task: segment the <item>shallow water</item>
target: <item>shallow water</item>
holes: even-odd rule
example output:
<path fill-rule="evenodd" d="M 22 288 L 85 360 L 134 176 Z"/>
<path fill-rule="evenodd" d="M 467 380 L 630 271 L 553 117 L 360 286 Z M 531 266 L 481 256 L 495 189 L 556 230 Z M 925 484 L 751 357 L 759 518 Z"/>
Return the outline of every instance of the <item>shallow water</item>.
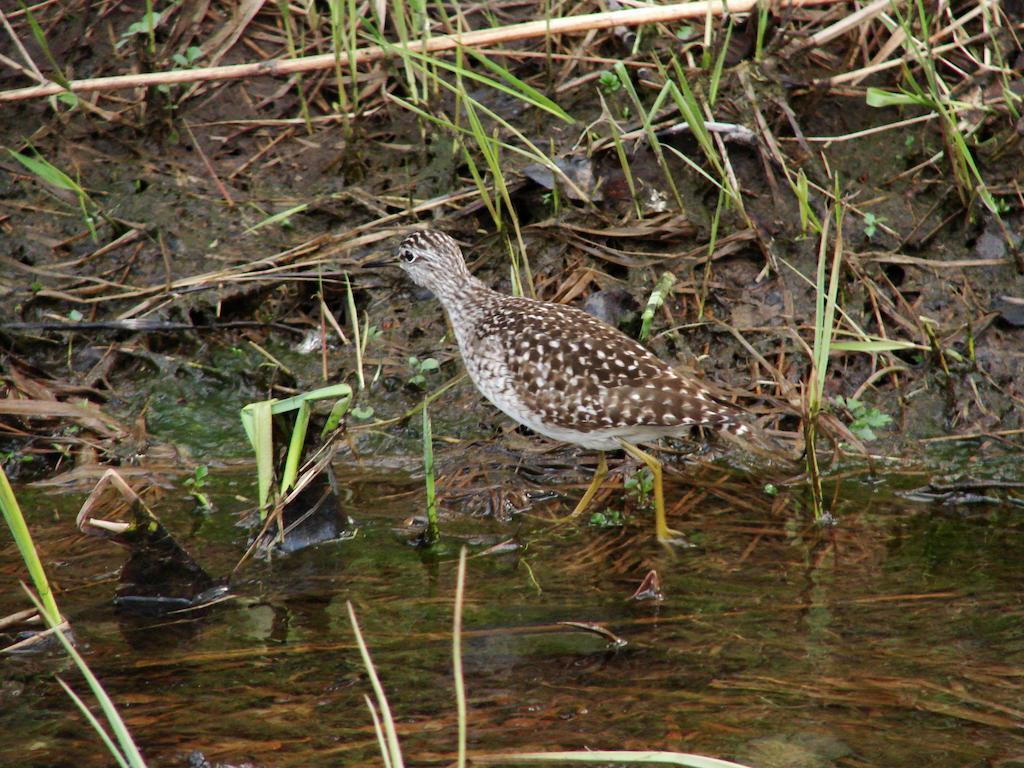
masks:
<path fill-rule="evenodd" d="M 1018 765 L 1024 758 L 1024 636 L 1021 632 L 1024 526 L 1018 506 L 997 504 L 954 506 L 909 501 L 896 492 L 925 484 L 924 475 L 903 472 L 880 479 L 850 470 L 840 486 L 837 527 L 826 531 L 808 523 L 795 501 L 766 496 L 760 484 L 719 467 L 689 467 L 669 484 L 670 519 L 696 546 L 669 551 L 653 542 L 650 516 L 634 512 L 627 528 L 562 527 L 552 530 L 542 518 L 565 511 L 556 505 L 504 522 L 455 514 L 442 522 L 445 545 L 438 554 L 409 547 L 400 524 L 421 498 L 419 481 L 366 472 L 344 475 L 347 511 L 359 524 L 355 538 L 242 568 L 232 581 L 234 599 L 194 619 L 145 619 L 118 614 L 111 602 L 123 549 L 71 532 L 81 495 L 20 490 L 22 503 L 81 648 L 121 710 L 151 765 L 182 765 L 195 749 L 214 762 L 283 766 L 381 764 L 363 695 L 370 691 L 347 618 L 346 600 L 353 603 L 396 716 L 407 762 L 448 764 L 454 758 L 455 734 L 450 637 L 457 549 L 469 545 L 463 653 L 469 701 L 469 748 L 471 753 L 573 749 L 665 749 L 709 754 L 757 766 Z M 3 659 L 0 723 L 0 765 L 108 765 L 110 760 L 53 678 L 56 671 L 84 692 L 79 675 L 56 650 Z M 246 532 L 234 523 L 252 492 L 249 476 L 215 474 L 213 516 L 193 517 L 185 490 L 168 492 L 153 508 L 199 561 L 215 576 L 230 572 L 245 546 Z M 661 577 L 664 601 L 635 601 L 631 596 L 652 567 Z M 9 585 L 22 575 L 14 545 L 4 542 L 0 565 Z M 615 649 L 602 637 L 559 622 L 598 623 L 627 642 Z M 0 614 L 25 606 L 13 587 L 0 596 Z M 517 545 L 503 554 L 480 554 L 505 539 Z M 622 507 L 617 491 L 605 503 Z"/>

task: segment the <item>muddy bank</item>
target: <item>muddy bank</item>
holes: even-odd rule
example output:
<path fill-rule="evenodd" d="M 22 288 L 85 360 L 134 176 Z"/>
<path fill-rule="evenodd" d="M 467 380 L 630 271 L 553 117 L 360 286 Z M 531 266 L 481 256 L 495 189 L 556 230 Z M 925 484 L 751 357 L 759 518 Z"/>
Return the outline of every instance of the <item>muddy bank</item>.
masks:
<path fill-rule="evenodd" d="M 1019 446 L 1022 359 L 1021 144 L 1012 119 L 1020 62 L 1007 27 L 985 41 L 1006 65 L 1002 92 L 991 81 L 972 90 L 988 111 L 965 115 L 965 125 L 988 136 L 969 148 L 995 212 L 957 186 L 942 119 L 921 105 L 869 107 L 866 85 L 896 90 L 901 77 L 888 71 L 853 85 L 824 85 L 823 59 L 850 49 L 850 37 L 816 50 L 800 44 L 788 19 L 776 19 L 760 60 L 753 56 L 753 18 L 719 36 L 708 54 L 724 54 L 724 71 L 659 67 L 672 56 L 696 64 L 704 39 L 691 27 L 654 27 L 634 54 L 615 33 L 590 40 L 585 56 L 544 60 L 524 50 L 499 58 L 501 65 L 552 98 L 568 121 L 524 98 L 477 82 L 467 92 L 428 87 L 420 115 L 404 107 L 402 65 L 391 60 L 368 66 L 355 81 L 323 76 L 285 83 L 267 78 L 89 97 L 91 106 L 22 102 L 5 105 L 1 143 L 29 157 L 39 156 L 82 184 L 83 194 L 53 186 L 9 153 L 2 161 L 3 330 L 6 396 L 40 403 L 35 413 L 7 412 L 2 439 L 12 474 L 39 478 L 86 460 L 117 464 L 161 442 L 183 443 L 198 456 L 233 450 L 233 410 L 252 400 L 356 378 L 352 334 L 335 332 L 352 328 L 342 275 L 351 277 L 357 318 L 372 331 L 362 364 L 374 380 L 361 399 L 379 418 L 400 414 L 423 395 L 412 358 L 439 360 L 428 390 L 460 371 L 438 307 L 414 294 L 396 271 L 363 266 L 389 251 L 398 232 L 427 220 L 465 242 L 478 275 L 496 287 L 604 309 L 610 319 L 635 333 L 637 313 L 663 271 L 676 275 L 670 296 L 653 320 L 651 346 L 659 355 L 739 395 L 775 427 L 797 430 L 814 318 L 818 223 L 830 216 L 836 187 L 843 205 L 839 339 L 891 339 L 904 347 L 877 354 L 834 352 L 825 388 L 838 424 L 884 414 L 870 452 L 905 456 L 953 436 L 968 435 L 997 450 Z M 107 73 L 128 62 L 147 68 L 190 49 L 217 21 L 212 11 L 196 26 L 169 19 L 156 29 L 153 45 L 129 31 L 130 8 L 83 22 L 80 36 L 58 35 L 49 43 L 81 72 Z M 701 104 L 715 88 L 714 118 L 739 126 L 712 156 L 682 123 L 678 100 L 662 98 L 648 129 L 638 115 L 685 69 Z M 490 113 L 488 134 L 518 150 L 533 145 L 566 173 L 552 189 L 552 172 L 499 144 L 501 181 L 487 171 L 485 146 L 443 122 L 465 114 L 467 100 Z M 485 436 L 506 425 L 462 384 L 438 403 L 438 416 L 454 437 Z M 103 426 L 73 418 L 46 402 L 81 402 Z M 329 108 L 352 94 L 337 84 L 362 88 L 358 109 L 348 117 Z M 953 83 L 955 56 L 938 59 L 938 75 Z M 718 177 L 735 181 L 737 196 L 721 201 Z M 270 10 L 257 16 L 253 32 L 283 20 Z M 224 64 L 248 56 L 240 44 L 223 53 Z M 793 184 L 801 174 L 810 182 L 805 198 Z"/>

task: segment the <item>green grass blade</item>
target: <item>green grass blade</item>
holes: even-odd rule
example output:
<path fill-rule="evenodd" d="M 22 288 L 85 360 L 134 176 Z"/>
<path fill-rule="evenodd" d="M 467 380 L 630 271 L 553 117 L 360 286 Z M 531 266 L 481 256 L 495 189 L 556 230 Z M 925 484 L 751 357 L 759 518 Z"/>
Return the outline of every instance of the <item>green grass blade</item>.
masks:
<path fill-rule="evenodd" d="M 339 401 L 332 410 L 323 434 L 335 428 L 351 403 L 353 393 L 350 386 L 344 383 L 323 387 L 282 400 L 273 399 L 249 404 L 241 409 L 240 419 L 256 456 L 261 519 L 266 514 L 274 472 L 273 431 L 272 416 L 298 409 L 299 413 L 290 440 L 290 445 L 282 478 L 282 493 L 294 483 L 308 427 L 310 402 L 322 399 L 337 398 Z"/>
<path fill-rule="evenodd" d="M 711 180 L 716 185 L 725 190 L 738 209 L 743 210 L 742 196 L 734 186 L 726 170 L 726 163 L 705 124 L 703 111 L 695 95 L 677 58 L 673 55 L 672 62 L 675 80 L 666 72 L 664 76 L 670 87 L 670 95 L 686 121 L 691 133 L 696 139 L 700 148 L 718 176 L 718 180 L 713 179 L 702 169 L 687 158 L 688 163 L 691 167 L 698 168 L 700 173 Z M 686 158 L 668 143 L 666 147 L 671 149 L 679 156 Z"/>
<path fill-rule="evenodd" d="M 132 768 L 145 768 L 145 763 L 128 729 L 110 698 L 83 658 L 63 632 L 56 628 L 58 623 L 52 622 L 35 595 L 23 584 L 22 586 L 39 609 L 50 627 L 55 630 L 54 634 L 72 659 L 86 680 L 102 711 L 120 747 L 121 753 Z"/>
<path fill-rule="evenodd" d="M 311 411 L 308 397 L 300 403 L 295 423 L 293 427 L 280 486 L 280 492 L 282 496 L 294 485 L 296 479 L 306 437 Z"/>
<path fill-rule="evenodd" d="M 31 173 L 47 184 L 73 193 L 80 197 L 87 196 L 83 188 L 65 173 L 48 161 L 41 157 L 31 157 L 9 148 L 8 153 Z"/>
<path fill-rule="evenodd" d="M 353 333 L 354 347 L 357 360 L 356 369 L 360 392 L 365 389 L 365 382 L 362 361 L 362 347 L 358 317 L 350 279 L 347 273 L 345 275 L 347 308 Z"/>
<path fill-rule="evenodd" d="M 678 63 L 674 61 L 676 67 L 678 83 L 671 81 L 671 95 L 688 126 L 690 131 L 709 160 L 714 166 L 717 173 L 721 174 L 721 161 L 706 126 L 699 104 Z"/>
<path fill-rule="evenodd" d="M 35 18 L 30 8 L 26 7 L 23 1 L 19 0 L 19 4 L 24 12 L 28 21 L 31 32 L 37 44 L 50 64 L 54 71 L 53 80 L 65 88 L 69 88 L 69 82 L 58 64 L 46 39 L 45 33 Z"/>
<path fill-rule="evenodd" d="M 485 56 L 473 48 L 465 48 L 466 52 L 490 71 L 507 82 L 520 94 L 520 98 L 534 106 L 544 110 L 567 123 L 572 124 L 576 120 L 558 104 L 528 84 L 517 77 L 508 70 Z M 468 71 L 463 73 L 472 76 Z M 517 95 L 513 91 L 512 95 Z"/>
<path fill-rule="evenodd" d="M 643 218 L 643 209 L 637 194 L 637 190 L 629 160 L 621 139 L 621 134 L 618 126 L 613 118 L 602 94 L 598 92 L 602 108 L 602 113 L 609 128 L 616 155 L 623 173 L 638 220 Z"/>
<path fill-rule="evenodd" d="M 364 700 L 370 713 L 382 760 L 385 768 L 391 768 L 392 764 L 391 757 L 378 713 L 372 699 L 366 694 L 364 694 Z"/>
<path fill-rule="evenodd" d="M 524 143 L 524 147 L 519 147 L 513 144 L 499 141 L 498 145 L 503 149 L 539 163 L 549 170 L 582 199 L 587 199 L 586 193 L 567 177 L 562 169 L 531 142 L 517 129 L 499 116 L 474 100 L 474 108 L 496 122 L 505 130 Z M 472 130 L 436 116 L 397 96 L 389 95 L 389 100 L 409 111 L 449 131 L 472 135 Z M 443 80 L 438 80 L 439 84 L 457 94 L 459 90 Z"/>
<path fill-rule="evenodd" d="M 835 351 L 861 352 L 874 354 L 888 352 L 914 350 L 928 351 L 929 347 L 917 343 L 897 340 L 880 339 L 876 340 L 844 341 L 833 341 L 830 348 Z"/>
<path fill-rule="evenodd" d="M 470 126 L 470 134 L 474 139 L 491 175 L 495 187 L 499 187 L 502 174 L 502 169 L 491 139 L 485 132 L 473 106 L 473 100 L 467 97 L 461 102 Z M 495 200 L 495 225 L 499 230 L 503 229 L 502 224 L 501 210 L 498 204 L 504 196 L 500 194 L 500 187 L 497 195 L 493 196 Z"/>
<path fill-rule="evenodd" d="M 901 92 L 897 93 L 889 91 L 876 87 L 867 87 L 866 102 L 868 106 L 879 108 L 894 106 L 922 106 L 930 108 L 933 106 L 928 98 L 918 95 Z"/>
<path fill-rule="evenodd" d="M 678 150 L 670 144 L 665 144 L 664 148 L 668 150 L 698 175 L 701 176 L 712 185 L 735 200 L 733 195 L 730 194 L 730 190 L 723 186 L 722 181 L 712 176 L 698 164 L 686 155 Z"/>
<path fill-rule="evenodd" d="M 351 404 L 351 390 L 347 385 L 343 385 L 348 391 L 347 395 L 340 397 L 333 407 L 326 420 L 323 430 L 321 431 L 320 438 L 322 440 L 331 432 L 338 427 L 348 410 Z"/>
<path fill-rule="evenodd" d="M 432 428 L 428 405 L 425 401 L 422 411 L 423 452 L 423 459 L 426 489 L 427 513 L 428 524 L 425 538 L 427 544 L 434 544 L 440 539 L 437 510 L 434 470 L 434 460 L 432 446 Z"/>
<path fill-rule="evenodd" d="M 375 695 L 378 707 L 380 711 L 393 768 L 404 768 L 404 762 L 394 723 L 393 717 L 382 685 L 378 677 L 367 647 L 363 637 L 351 602 L 347 600 L 346 604 L 351 624 L 361 656 Z"/>
<path fill-rule="evenodd" d="M 468 149 L 463 142 L 460 141 L 460 145 L 463 155 L 483 202 L 495 225 L 496 229 L 501 229 L 501 216 L 492 195 L 479 171 L 476 163 Z"/>
<path fill-rule="evenodd" d="M 796 184 L 791 186 L 798 200 L 800 219 L 801 233 L 806 235 L 809 229 L 820 234 L 822 230 L 822 226 L 810 202 L 809 182 L 804 172 L 801 168 L 797 175 Z"/>
<path fill-rule="evenodd" d="M 570 124 L 575 122 L 574 118 L 556 103 L 510 73 L 506 70 L 470 48 L 459 48 L 466 51 L 509 84 L 490 78 L 466 68 L 426 54 L 401 48 L 390 44 L 385 40 L 379 40 L 381 47 L 394 51 L 411 64 L 415 63 L 421 72 L 428 73 L 431 67 L 445 70 L 462 77 L 494 89 L 536 108 L 540 109 Z"/>
<path fill-rule="evenodd" d="M 714 105 L 717 99 L 718 90 L 724 68 L 725 58 L 729 48 L 729 44 L 733 31 L 735 20 L 734 15 L 729 15 L 726 27 L 724 39 L 721 44 L 719 53 L 709 77 L 708 90 L 708 101 L 710 105 Z"/>
<path fill-rule="evenodd" d="M 0 465 L 0 509 L 25 564 L 33 584 L 40 598 L 42 610 L 48 623 L 54 625 L 60 622 L 60 613 L 48 582 L 46 574 L 34 545 L 32 538 L 14 493 L 2 465 Z"/>
<path fill-rule="evenodd" d="M 303 203 L 265 218 L 244 231 L 245 234 L 250 234 L 262 228 L 280 223 L 286 222 L 293 216 L 303 212 L 308 209 L 309 203 Z"/>
<path fill-rule="evenodd" d="M 347 384 L 342 383 L 318 388 L 314 390 L 280 400 L 274 399 L 268 401 L 271 405 L 272 413 L 276 415 L 294 410 L 300 407 L 304 402 L 325 399 L 351 397 L 353 393 L 351 387 Z"/>
<path fill-rule="evenodd" d="M 646 136 L 648 145 L 654 154 L 666 183 L 671 191 L 679 211 L 685 214 L 685 206 L 676 184 L 673 174 L 667 164 L 661 143 L 653 128 L 654 115 L 664 101 L 670 94 L 672 83 L 667 83 L 659 93 L 651 110 L 646 110 L 623 63 L 617 61 L 613 68 L 628 95 L 633 103 L 638 115 L 642 121 L 642 128 Z"/>
<path fill-rule="evenodd" d="M 57 676 L 57 680 L 65 692 L 78 708 L 87 721 L 100 738 L 108 752 L 117 762 L 121 768 L 130 768 L 129 764 L 103 726 L 78 695 L 61 677 Z"/>
<path fill-rule="evenodd" d="M 769 3 L 758 3 L 757 27 L 755 41 L 755 49 L 754 58 L 755 62 L 761 62 L 764 57 L 764 45 L 767 33 L 769 17 L 772 11 L 771 7 Z"/>
<path fill-rule="evenodd" d="M 258 500 L 261 520 L 266 516 L 273 476 L 273 442 L 272 411 L 273 401 L 262 401 L 244 406 L 241 412 L 241 419 L 256 456 L 258 488 Z"/>
<path fill-rule="evenodd" d="M 843 212 L 837 188 L 836 193 L 836 231 L 828 283 L 825 288 L 826 250 L 827 232 L 822 233 L 822 245 L 819 251 L 816 291 L 815 335 L 813 348 L 815 373 L 813 405 L 818 406 L 822 403 L 827 368 L 833 336 L 837 303 L 838 283 L 841 270 L 842 248 L 841 225 Z"/>

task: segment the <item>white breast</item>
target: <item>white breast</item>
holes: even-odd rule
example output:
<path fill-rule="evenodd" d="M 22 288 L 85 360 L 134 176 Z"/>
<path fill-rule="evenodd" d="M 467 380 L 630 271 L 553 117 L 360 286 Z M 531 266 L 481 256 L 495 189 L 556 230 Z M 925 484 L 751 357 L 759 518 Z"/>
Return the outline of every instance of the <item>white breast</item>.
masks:
<path fill-rule="evenodd" d="M 465 335 L 456 327 L 456 335 L 463 361 L 472 381 L 480 393 L 496 407 L 513 419 L 534 428 L 533 424 L 529 423 L 527 408 L 515 391 L 509 373 L 505 353 L 493 339 L 474 340 L 474 345 L 472 351 L 467 350 Z"/>

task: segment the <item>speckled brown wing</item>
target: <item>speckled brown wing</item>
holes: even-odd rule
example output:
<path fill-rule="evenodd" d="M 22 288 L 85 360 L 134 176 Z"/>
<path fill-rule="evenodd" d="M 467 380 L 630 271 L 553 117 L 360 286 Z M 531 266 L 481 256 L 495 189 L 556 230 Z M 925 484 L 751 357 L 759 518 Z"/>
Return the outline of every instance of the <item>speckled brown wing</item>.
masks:
<path fill-rule="evenodd" d="M 506 348 L 509 374 L 521 400 L 546 423 L 583 432 L 629 426 L 677 428 L 688 424 L 724 422 L 739 414 L 735 409 L 717 402 L 697 384 L 677 376 L 667 364 L 637 342 L 579 309 L 515 298 L 505 304 L 510 321 L 490 324 L 490 332 L 500 333 Z"/>
<path fill-rule="evenodd" d="M 700 424 L 729 428 L 742 416 L 742 412 L 734 406 L 716 400 L 705 390 L 678 376 L 651 379 L 640 386 L 626 386 L 605 390 L 601 395 L 604 411 L 608 420 L 613 424 L 626 424 L 636 426 L 674 428 Z"/>
<path fill-rule="evenodd" d="M 559 392 L 590 384 L 602 389 L 642 382 L 648 378 L 672 373 L 671 368 L 639 343 L 578 308 L 518 298 L 508 301 L 502 308 L 516 319 L 507 329 L 509 338 L 508 357 L 510 371 L 520 380 L 542 389 L 554 386 Z"/>

